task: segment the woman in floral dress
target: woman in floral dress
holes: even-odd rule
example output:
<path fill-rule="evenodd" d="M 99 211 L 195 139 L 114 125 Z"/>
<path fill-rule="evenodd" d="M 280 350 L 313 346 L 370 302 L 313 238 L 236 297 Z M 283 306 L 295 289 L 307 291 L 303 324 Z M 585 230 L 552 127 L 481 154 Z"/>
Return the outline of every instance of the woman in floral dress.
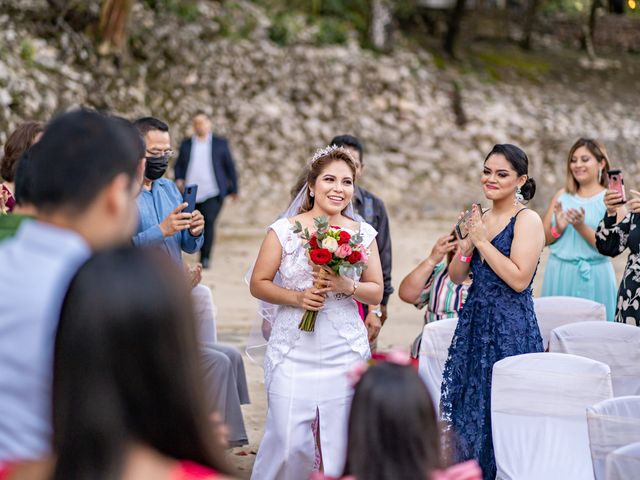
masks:
<path fill-rule="evenodd" d="M 631 189 L 632 197 L 625 205 L 620 206 L 621 198 L 620 193 L 613 191 L 608 191 L 604 199 L 607 210 L 596 231 L 596 247 L 601 254 L 614 257 L 620 254 L 626 249 L 630 251 L 625 270 L 618 292 L 615 321 L 640 326 L 640 228 L 636 228 L 640 225 L 640 193 Z"/>

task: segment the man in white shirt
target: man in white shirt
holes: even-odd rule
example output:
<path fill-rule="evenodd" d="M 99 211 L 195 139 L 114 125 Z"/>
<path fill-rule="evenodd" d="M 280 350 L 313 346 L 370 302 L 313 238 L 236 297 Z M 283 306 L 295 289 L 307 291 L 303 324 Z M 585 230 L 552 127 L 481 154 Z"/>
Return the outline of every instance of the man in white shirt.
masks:
<path fill-rule="evenodd" d="M 203 111 L 199 111 L 194 115 L 193 122 L 194 135 L 182 141 L 179 151 L 179 155 L 175 165 L 175 178 L 178 188 L 183 192 L 185 185 L 198 184 L 198 190 L 196 200 L 196 207 L 205 217 L 204 241 L 200 257 L 203 268 L 209 267 L 212 248 L 215 236 L 215 224 L 224 202 L 226 196 L 236 197 L 238 193 L 238 182 L 233 158 L 227 140 L 213 135 L 211 131 L 211 122 Z"/>

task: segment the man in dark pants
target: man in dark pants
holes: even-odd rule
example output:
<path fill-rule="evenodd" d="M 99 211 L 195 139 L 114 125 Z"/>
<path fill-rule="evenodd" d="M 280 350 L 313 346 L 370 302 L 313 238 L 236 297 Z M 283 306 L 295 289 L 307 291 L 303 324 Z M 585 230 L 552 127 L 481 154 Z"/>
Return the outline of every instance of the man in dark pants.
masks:
<path fill-rule="evenodd" d="M 211 131 L 211 122 L 203 111 L 198 111 L 193 118 L 193 125 L 194 135 L 189 138 L 185 138 L 181 144 L 178 158 L 175 165 L 175 180 L 180 191 L 184 191 L 185 184 L 198 184 L 196 207 L 205 217 L 204 238 L 204 243 L 201 250 L 200 259 L 203 268 L 208 268 L 215 236 L 215 226 L 216 220 L 221 210 L 226 196 L 237 197 L 238 189 L 238 182 L 233 158 L 227 140 L 213 135 Z"/>
<path fill-rule="evenodd" d="M 384 292 L 381 304 L 364 306 L 366 314 L 365 323 L 369 332 L 370 342 L 375 350 L 377 334 L 387 318 L 387 305 L 389 297 L 394 291 L 391 283 L 392 252 L 388 216 L 383 201 L 362 187 L 357 183 L 353 198 L 353 205 L 359 215 L 377 230 L 378 234 L 376 238 L 383 272 L 384 286 Z M 363 145 L 356 137 L 349 135 L 341 135 L 333 138 L 330 144 L 344 147 L 353 155 L 356 165 L 356 180 L 360 180 L 364 168 L 363 159 Z"/>

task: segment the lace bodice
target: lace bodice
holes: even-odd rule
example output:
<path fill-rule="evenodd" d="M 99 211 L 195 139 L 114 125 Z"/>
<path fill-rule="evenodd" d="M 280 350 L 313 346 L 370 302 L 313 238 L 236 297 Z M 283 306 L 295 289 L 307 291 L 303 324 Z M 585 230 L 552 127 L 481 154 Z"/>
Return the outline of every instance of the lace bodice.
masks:
<path fill-rule="evenodd" d="M 301 291 L 313 286 L 312 268 L 302 241 L 292 230 L 292 224 L 286 217 L 275 222 L 269 227 L 277 236 L 282 247 L 281 263 L 275 281 L 279 285 L 287 289 Z M 355 302 L 352 297 L 330 294 L 319 316 L 328 316 L 338 334 L 346 340 L 352 350 L 360 354 L 364 358 L 369 357 L 369 346 L 366 332 Z M 273 370 L 295 344 L 301 333 L 298 326 L 304 311 L 297 307 L 282 305 L 277 307 L 273 320 L 265 362 L 265 382 L 268 386 Z M 369 224 L 362 222 L 360 228 L 364 245 L 368 247 L 378 233 Z"/>

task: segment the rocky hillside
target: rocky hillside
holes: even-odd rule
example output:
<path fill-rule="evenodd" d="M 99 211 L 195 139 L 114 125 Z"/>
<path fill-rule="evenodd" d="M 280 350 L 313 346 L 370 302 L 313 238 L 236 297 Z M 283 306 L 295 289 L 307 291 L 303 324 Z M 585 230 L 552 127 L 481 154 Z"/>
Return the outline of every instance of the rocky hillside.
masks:
<path fill-rule="evenodd" d="M 381 55 L 360 48 L 354 41 L 344 46 L 313 47 L 302 42 L 282 48 L 268 40 L 269 17 L 251 2 L 234 2 L 234 10 L 224 9 L 218 2 L 198 1 L 196 19 L 188 21 L 174 15 L 158 15 L 138 1 L 134 7 L 128 52 L 121 60 L 97 57 L 89 36 L 74 29 L 61 19 L 52 19 L 45 0 L 0 0 L 0 81 L 0 143 L 17 123 L 28 118 L 45 120 L 57 111 L 84 104 L 133 118 L 151 114 L 170 122 L 175 143 L 189 131 L 190 114 L 198 108 L 210 112 L 217 132 L 229 138 L 240 170 L 244 218 L 265 224 L 287 202 L 289 189 L 300 169 L 317 147 L 324 146 L 334 134 L 350 132 L 362 138 L 366 147 L 366 184 L 386 201 L 393 215 L 411 218 L 419 215 L 446 216 L 481 196 L 478 181 L 483 157 L 495 142 L 517 143 L 529 154 L 539 190 L 533 205 L 543 209 L 554 191 L 563 184 L 567 149 L 578 136 L 594 136 L 604 141 L 616 166 L 624 168 L 628 185 L 639 185 L 640 109 L 636 94 L 620 88 L 622 67 L 612 71 L 583 70 L 577 57 L 566 62 L 566 71 L 558 67 L 533 78 L 489 75 L 445 66 L 423 50 L 397 48 L 393 54 Z M 530 57 L 516 59 L 527 72 L 537 65 Z M 498 60 L 510 63 L 508 52 Z"/>

